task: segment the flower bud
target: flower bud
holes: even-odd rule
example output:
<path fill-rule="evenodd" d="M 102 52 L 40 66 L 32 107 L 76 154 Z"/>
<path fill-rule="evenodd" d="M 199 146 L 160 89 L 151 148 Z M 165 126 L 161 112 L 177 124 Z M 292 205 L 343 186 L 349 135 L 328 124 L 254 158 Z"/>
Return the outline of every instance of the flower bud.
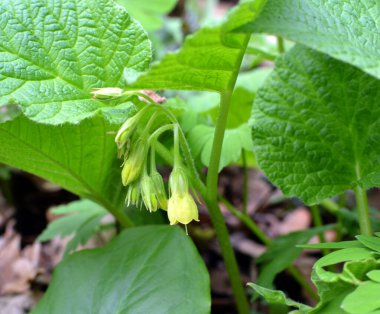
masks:
<path fill-rule="evenodd" d="M 158 202 L 156 196 L 154 184 L 152 178 L 146 174 L 145 173 L 142 177 L 140 182 L 141 194 L 145 207 L 151 212 L 155 212 L 158 208 Z"/>
<path fill-rule="evenodd" d="M 184 195 L 174 194 L 172 195 L 168 202 L 168 209 L 167 211 L 169 220 L 171 225 L 178 223 L 187 224 L 191 222 L 192 220 L 199 221 L 198 214 L 198 210 L 193 198 L 189 193 L 182 194 Z"/>
<path fill-rule="evenodd" d="M 137 118 L 136 120 L 136 115 L 131 117 L 126 120 L 118 131 L 116 137 L 115 136 L 115 141 L 118 146 L 118 147 L 124 143 L 131 135 L 131 134 L 136 126 Z"/>
<path fill-rule="evenodd" d="M 168 207 L 167 201 L 167 197 L 163 180 L 162 176 L 156 171 L 154 171 L 151 176 L 153 183 L 156 196 L 158 203 L 158 207 L 164 210 L 167 210 L 167 205 Z"/>
<path fill-rule="evenodd" d="M 171 194 L 176 194 L 183 195 L 187 193 L 189 188 L 186 174 L 183 168 L 181 167 L 174 167 L 174 168 L 169 178 L 169 189 Z"/>
<path fill-rule="evenodd" d="M 126 186 L 136 180 L 140 175 L 143 167 L 145 163 L 146 155 L 146 145 L 139 140 L 132 145 L 132 150 L 129 157 L 125 160 L 121 174 L 122 180 L 123 185 Z"/>
<path fill-rule="evenodd" d="M 130 146 L 130 142 L 129 140 L 133 132 L 135 131 L 139 117 L 136 115 L 127 119 L 123 124 L 119 130 L 115 138 L 115 142 L 117 145 L 118 151 L 118 155 L 119 159 L 123 154 L 125 154 L 128 149 L 129 144 Z"/>
<path fill-rule="evenodd" d="M 92 94 L 94 98 L 104 100 L 108 99 L 113 98 L 121 97 L 123 93 L 123 90 L 119 88 L 107 87 L 108 88 L 104 88 L 92 89 L 94 90 L 90 93 Z"/>
<path fill-rule="evenodd" d="M 140 202 L 140 190 L 139 183 L 140 182 L 136 181 L 129 185 L 127 194 L 125 202 L 126 202 L 127 206 L 133 205 L 138 206 Z"/>

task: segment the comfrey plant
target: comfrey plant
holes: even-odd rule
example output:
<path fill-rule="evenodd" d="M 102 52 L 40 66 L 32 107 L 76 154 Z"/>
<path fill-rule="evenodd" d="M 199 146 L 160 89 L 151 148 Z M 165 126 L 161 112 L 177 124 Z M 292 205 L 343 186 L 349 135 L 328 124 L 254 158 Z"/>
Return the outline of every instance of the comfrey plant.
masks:
<path fill-rule="evenodd" d="M 201 199 L 211 219 L 230 281 L 238 313 L 248 314 L 258 302 L 249 302 L 220 207 L 220 201 L 268 248 L 256 261 L 259 267 L 257 282 L 249 285 L 271 303 L 278 303 L 295 309 L 296 313 L 379 314 L 379 238 L 372 235 L 378 224 L 370 214 L 366 190 L 380 185 L 380 8 L 378 0 L 266 0 L 242 0 L 218 25 L 202 28 L 186 38 L 178 51 L 169 53 L 151 66 L 152 44 L 145 29 L 151 30 L 160 24 L 160 16 L 174 7 L 175 1 L 140 2 L 120 0 L 1 0 L 0 8 L 0 105 L 6 114 L 0 125 L 0 162 L 25 170 L 51 181 L 78 195 L 83 200 L 55 209 L 56 213 L 71 214 L 59 224 L 53 224 L 41 235 L 40 240 L 49 240 L 55 235 L 73 235 L 63 260 L 56 270 L 48 290 L 32 313 L 144 313 L 159 308 L 158 313 L 210 313 L 210 276 L 191 238 L 178 227 L 168 226 L 159 213 L 165 209 L 170 224 L 187 224 L 198 220 L 197 197 Z M 257 167 L 289 197 L 297 197 L 310 207 L 316 227 L 271 240 L 261 231 L 246 209 L 238 210 L 218 193 L 218 174 L 222 168 L 241 159 L 247 166 L 247 154 L 257 161 Z M 322 241 L 327 229 L 335 229 L 339 236 L 352 237 L 359 232 L 358 240 L 319 245 L 325 255 L 314 266 L 312 279 L 317 288 L 317 293 L 292 263 L 312 236 L 318 235 Z M 112 213 L 121 231 L 110 243 L 99 249 L 70 253 L 96 233 L 106 213 Z M 288 299 L 283 292 L 272 290 L 276 275 L 286 270 L 315 302 L 315 307 Z M 139 90 L 182 90 L 215 92 L 205 101 L 191 97 L 181 101 L 176 96 L 163 104 L 157 104 Z M 356 212 L 345 209 L 344 196 L 338 204 L 332 197 L 342 195 L 351 189 L 356 199 Z M 156 168 L 156 156 L 172 167 L 167 190 L 163 179 Z M 338 224 L 322 226 L 321 208 L 328 210 Z M 277 45 L 269 45 L 259 33 L 276 35 Z M 268 60 L 275 64 L 273 68 L 258 69 L 257 65 Z M 131 205 L 144 206 L 150 213 L 134 211 Z M 343 262 L 342 272 L 329 268 Z M 108 135 L 118 129 L 115 139 Z"/>

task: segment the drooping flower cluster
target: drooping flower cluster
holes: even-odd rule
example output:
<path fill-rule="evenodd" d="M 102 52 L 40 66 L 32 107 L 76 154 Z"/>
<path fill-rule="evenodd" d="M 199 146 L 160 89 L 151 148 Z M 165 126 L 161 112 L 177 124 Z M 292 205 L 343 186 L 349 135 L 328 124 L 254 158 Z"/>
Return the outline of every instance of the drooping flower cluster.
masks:
<path fill-rule="evenodd" d="M 140 207 L 143 204 L 149 212 L 154 212 L 158 209 L 167 210 L 168 217 L 171 225 L 181 223 L 186 225 L 193 220 L 198 221 L 198 211 L 197 206 L 190 192 L 190 189 L 186 166 L 183 164 L 180 152 L 179 129 L 179 125 L 172 118 L 169 124 L 162 125 L 155 127 L 156 117 L 163 111 L 158 109 L 151 114 L 151 110 L 158 107 L 150 104 L 140 110 L 133 116 L 126 120 L 117 133 L 115 140 L 118 150 L 118 157 L 124 159 L 121 175 L 123 185 L 127 187 L 126 202 L 128 206 L 133 205 Z M 155 158 L 156 146 L 158 142 L 158 137 L 163 133 L 170 130 L 174 133 L 174 150 L 173 169 L 169 179 L 169 184 L 170 198 L 168 198 L 165 188 L 164 180 L 156 168 Z M 142 123 L 147 117 L 149 118 L 147 123 Z"/>

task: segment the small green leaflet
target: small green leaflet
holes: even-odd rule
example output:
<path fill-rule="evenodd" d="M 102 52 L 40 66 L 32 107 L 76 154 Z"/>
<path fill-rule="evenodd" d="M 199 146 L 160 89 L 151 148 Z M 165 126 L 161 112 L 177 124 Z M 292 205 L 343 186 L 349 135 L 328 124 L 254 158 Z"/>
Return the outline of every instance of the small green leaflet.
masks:
<path fill-rule="evenodd" d="M 130 0 L 116 0 L 116 2 L 123 6 L 127 10 L 130 15 L 141 23 L 145 29 L 149 31 L 153 31 L 158 29 L 162 26 L 163 18 L 164 14 L 169 13 L 174 7 L 178 0 L 156 0 L 152 1 Z"/>
<path fill-rule="evenodd" d="M 285 37 L 330 55 L 335 58 L 349 63 L 380 79 L 380 2 L 376 0 L 310 0 L 306 1 L 296 0 L 269 0 L 259 18 L 248 23 L 242 28 L 246 31 L 270 33 Z"/>
<path fill-rule="evenodd" d="M 380 284 L 372 281 L 366 281 L 359 286 L 350 294 L 345 298 L 342 304 L 342 308 L 348 313 L 353 314 L 363 314 L 372 313 L 372 311 L 380 309 L 380 300 L 379 296 Z"/>
<path fill-rule="evenodd" d="M 259 164 L 271 181 L 279 186 L 287 196 L 298 196 L 310 205 L 359 185 L 365 188 L 380 185 L 380 106 L 378 106 L 380 97 L 380 81 L 354 67 L 302 46 L 298 45 L 278 60 L 275 70 L 259 91 L 254 103 L 250 124 L 253 128 L 254 150 Z"/>
<path fill-rule="evenodd" d="M 248 287 L 249 286 L 262 296 L 268 303 L 273 304 L 281 304 L 286 305 L 291 307 L 295 307 L 299 309 L 301 314 L 302 313 L 307 313 L 312 309 L 309 306 L 296 302 L 291 299 L 287 298 L 283 291 L 273 290 L 265 288 L 253 283 L 248 283 Z"/>
<path fill-rule="evenodd" d="M 370 249 L 377 252 L 380 252 L 380 239 L 379 237 L 375 237 L 363 235 L 362 235 L 355 236 L 361 244 Z"/>
<path fill-rule="evenodd" d="M 247 124 L 242 124 L 241 126 L 234 129 L 227 129 L 225 133 L 224 144 L 222 148 L 219 170 L 228 165 L 239 160 L 242 150 L 252 151 L 252 140 L 250 134 L 250 130 Z M 188 137 L 190 147 L 194 158 L 199 157 L 204 165 L 208 166 L 211 158 L 211 152 L 215 129 L 213 126 L 197 125 L 189 132 Z"/>
<path fill-rule="evenodd" d="M 162 314 L 174 313 L 189 314 L 210 314 L 210 284 L 209 275 L 203 261 L 191 239 L 179 227 L 167 226 L 146 226 L 127 229 L 102 248 L 74 253 L 63 260 L 58 266 L 54 272 L 52 281 L 43 298 L 32 313 L 37 314 L 87 314 L 124 313 L 143 314 L 147 313 Z"/>
<path fill-rule="evenodd" d="M 110 0 L 37 0 L 33 1 L 21 0 L 1 0 L 0 8 L 0 106 L 9 103 L 18 103 L 27 117 L 41 123 L 60 124 L 67 122 L 76 123 L 107 106 L 116 104 L 102 102 L 91 99 L 90 93 L 93 88 L 108 87 L 125 87 L 123 75 L 124 70 L 145 71 L 151 59 L 151 46 L 146 34 L 139 23 L 135 22 L 122 7 L 116 5 Z"/>
<path fill-rule="evenodd" d="M 373 253 L 373 252 L 366 248 L 346 248 L 336 251 L 335 251 L 319 259 L 314 265 L 314 267 L 324 267 L 348 261 L 362 260 L 368 258 L 372 257 Z"/>
<path fill-rule="evenodd" d="M 104 208 L 93 202 L 84 199 L 84 200 L 75 201 L 65 205 L 61 205 L 50 209 L 50 213 L 57 215 L 65 215 L 64 217 L 60 217 L 50 222 L 47 228 L 40 235 L 37 240 L 42 242 L 53 239 L 55 237 L 73 236 L 73 238 L 68 242 L 65 251 L 65 255 L 76 249 L 79 245 L 84 244 L 97 232 L 99 231 L 101 223 L 101 219 L 108 213 Z"/>

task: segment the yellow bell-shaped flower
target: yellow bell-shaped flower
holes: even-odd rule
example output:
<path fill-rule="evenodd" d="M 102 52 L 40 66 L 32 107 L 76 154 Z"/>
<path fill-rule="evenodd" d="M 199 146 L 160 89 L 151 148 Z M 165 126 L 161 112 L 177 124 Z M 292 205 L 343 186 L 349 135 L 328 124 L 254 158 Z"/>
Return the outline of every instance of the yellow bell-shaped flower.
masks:
<path fill-rule="evenodd" d="M 170 176 L 169 181 L 169 186 L 171 194 L 168 202 L 168 207 L 167 211 L 169 220 L 171 225 L 178 223 L 187 224 L 191 222 L 192 220 L 199 221 L 198 216 L 198 211 L 197 206 L 193 198 L 189 192 L 189 187 L 188 180 L 186 174 L 184 170 L 181 166 L 175 166 Z"/>
<path fill-rule="evenodd" d="M 169 220 L 171 225 L 178 223 L 187 224 L 191 222 L 192 220 L 199 221 L 198 216 L 198 211 L 197 206 L 192 196 L 188 193 L 174 193 L 170 198 L 168 202 L 168 207 L 167 211 Z"/>

